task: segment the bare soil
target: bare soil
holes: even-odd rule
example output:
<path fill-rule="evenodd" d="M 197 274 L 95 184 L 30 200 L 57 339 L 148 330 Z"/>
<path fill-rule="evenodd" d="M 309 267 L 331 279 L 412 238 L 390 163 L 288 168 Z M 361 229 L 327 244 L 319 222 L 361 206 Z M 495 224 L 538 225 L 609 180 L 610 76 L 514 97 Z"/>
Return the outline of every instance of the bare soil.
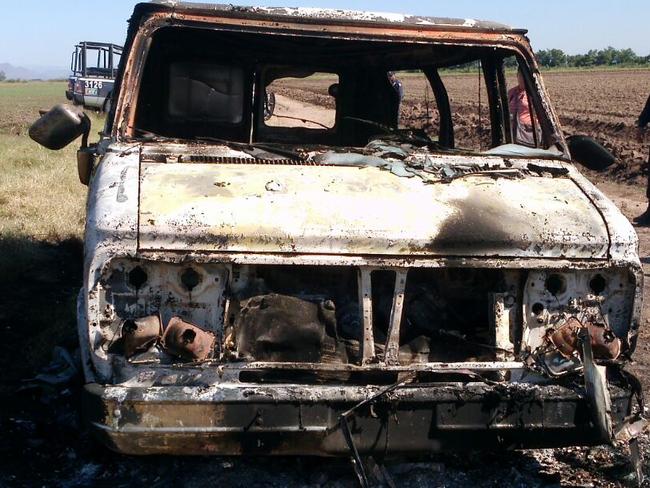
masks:
<path fill-rule="evenodd" d="M 266 124 L 273 127 L 298 127 L 315 129 L 332 128 L 335 123 L 335 109 L 316 105 L 291 98 L 277 93 L 275 109 L 273 114 Z"/>
<path fill-rule="evenodd" d="M 567 135 L 586 134 L 595 138 L 611 151 L 620 161 L 605 174 L 615 181 L 627 183 L 640 183 L 645 176 L 648 153 L 647 146 L 637 141 L 635 123 L 650 91 L 650 70 L 622 70 L 616 71 L 553 72 L 544 74 L 545 84 L 564 130 Z M 448 90 L 454 116 L 454 123 L 458 138 L 470 146 L 477 146 L 476 127 L 486 128 L 489 123 L 486 103 L 487 95 L 482 86 L 479 98 L 479 83 L 477 74 L 443 74 L 442 78 Z M 408 74 L 401 77 L 405 94 L 401 121 L 403 125 L 422 125 L 429 114 L 430 121 L 435 128 L 436 104 L 425 78 L 420 75 Z M 327 89 L 332 80 L 311 79 L 293 80 L 291 88 L 281 87 L 281 95 L 323 107 L 334 107 L 333 99 L 327 95 Z M 508 77 L 508 86 L 515 84 L 514 75 Z"/>

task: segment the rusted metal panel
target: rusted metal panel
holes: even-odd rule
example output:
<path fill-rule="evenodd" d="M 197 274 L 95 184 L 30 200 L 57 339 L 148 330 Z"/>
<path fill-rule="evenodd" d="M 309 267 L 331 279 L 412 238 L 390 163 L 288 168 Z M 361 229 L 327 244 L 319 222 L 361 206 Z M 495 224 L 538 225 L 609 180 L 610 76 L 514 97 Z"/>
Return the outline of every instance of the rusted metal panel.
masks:
<path fill-rule="evenodd" d="M 561 354 L 568 358 L 574 355 L 579 349 L 578 338 L 583 328 L 588 328 L 591 340 L 591 347 L 595 358 L 602 359 L 613 360 L 617 359 L 621 351 L 621 342 L 605 324 L 596 324 L 592 322 L 583 323 L 575 317 L 570 317 L 567 321 L 550 334 L 549 339 L 558 349 Z"/>
<path fill-rule="evenodd" d="M 124 352 L 126 357 L 131 357 L 137 352 L 145 351 L 161 338 L 162 332 L 162 324 L 159 314 L 138 319 L 128 319 L 123 322 L 121 330 L 124 347 Z"/>
<path fill-rule="evenodd" d="M 191 361 L 201 361 L 210 358 L 214 353 L 216 338 L 214 334 L 210 331 L 204 330 L 177 317 L 173 317 L 167 325 L 162 338 L 162 345 L 173 354 L 183 359 Z"/>
<path fill-rule="evenodd" d="M 77 315 L 81 348 L 86 357 L 94 357 L 88 347 L 97 341 L 100 335 L 99 320 L 108 311 L 100 301 L 101 286 L 99 284 L 101 274 L 107 264 L 116 256 L 135 256 L 137 251 L 138 186 L 137 177 L 139 173 L 138 154 L 123 153 L 124 149 L 107 153 L 96 167 L 90 184 L 87 205 L 84 250 L 84 287 L 78 303 L 79 309 L 84 312 Z M 82 361 L 85 378 L 110 377 L 110 365 L 104 362 Z"/>
<path fill-rule="evenodd" d="M 457 28 L 467 30 L 511 31 L 526 32 L 522 29 L 514 29 L 507 25 L 495 22 L 471 19 L 418 16 L 385 12 L 358 11 L 352 10 L 303 7 L 296 8 L 282 7 L 235 6 L 226 4 L 209 4 L 189 2 L 173 2 L 166 1 L 157 3 L 173 8 L 174 16 L 185 14 L 195 15 L 204 14 L 210 14 L 216 16 L 245 19 L 270 19 L 274 20 L 292 18 L 304 22 L 311 22 L 321 24 L 356 24 L 403 25 L 411 27 L 427 28 L 440 27 L 453 29 Z"/>

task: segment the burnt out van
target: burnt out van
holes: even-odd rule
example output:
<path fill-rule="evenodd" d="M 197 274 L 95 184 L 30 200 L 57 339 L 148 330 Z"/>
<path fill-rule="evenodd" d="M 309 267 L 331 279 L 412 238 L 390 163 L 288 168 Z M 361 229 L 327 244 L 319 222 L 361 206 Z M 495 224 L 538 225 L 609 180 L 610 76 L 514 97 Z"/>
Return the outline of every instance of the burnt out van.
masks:
<path fill-rule="evenodd" d="M 577 164 L 595 169 L 611 163 L 611 156 L 589 137 L 565 138 L 524 30 L 486 21 L 333 10 L 245 7 L 164 2 L 135 6 L 110 111 L 99 142 L 78 151 L 79 175 L 88 190 L 83 287 L 78 299 L 78 325 L 86 384 L 84 408 L 89 427 L 109 448 L 129 454 L 307 454 L 311 455 L 420 454 L 450 449 L 549 447 L 598 444 L 635 438 L 647 425 L 637 412 L 638 384 L 625 367 L 634 354 L 640 323 L 643 279 L 634 230 L 615 205 L 582 175 Z M 88 119 L 75 107 L 58 106 L 34 123 L 30 135 L 49 148 L 61 147 L 90 130 Z M 451 71 L 468 68 L 476 75 L 480 99 L 468 110 L 450 96 Z M 404 84 L 404 97 L 416 89 L 428 93 L 427 106 L 411 107 L 395 87 L 395 78 Z M 513 111 L 512 93 L 528 111 L 526 121 Z M 273 114 L 264 114 L 268 92 L 276 97 Z"/>

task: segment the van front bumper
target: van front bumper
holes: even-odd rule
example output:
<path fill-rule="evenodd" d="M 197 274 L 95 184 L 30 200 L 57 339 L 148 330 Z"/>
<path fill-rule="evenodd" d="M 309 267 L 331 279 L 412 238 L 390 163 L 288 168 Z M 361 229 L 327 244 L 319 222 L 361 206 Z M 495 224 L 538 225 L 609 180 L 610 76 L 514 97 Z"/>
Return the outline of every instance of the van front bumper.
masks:
<path fill-rule="evenodd" d="M 171 386 L 137 387 L 86 385 L 84 395 L 84 415 L 94 434 L 111 449 L 127 454 L 236 455 L 306 455 L 339 456 L 350 454 L 350 446 L 346 441 L 340 422 L 341 414 L 381 391 L 381 386 L 316 385 L 271 385 L 230 383 L 207 386 Z M 447 450 L 491 448 L 547 448 L 574 445 L 591 445 L 605 443 L 592 423 L 584 392 L 556 385 L 546 386 L 513 383 L 493 385 L 483 383 L 453 384 L 428 383 L 403 386 L 356 410 L 348 421 L 355 446 L 361 454 L 422 454 Z M 613 425 L 619 425 L 629 410 L 633 393 L 614 386 L 610 387 Z"/>

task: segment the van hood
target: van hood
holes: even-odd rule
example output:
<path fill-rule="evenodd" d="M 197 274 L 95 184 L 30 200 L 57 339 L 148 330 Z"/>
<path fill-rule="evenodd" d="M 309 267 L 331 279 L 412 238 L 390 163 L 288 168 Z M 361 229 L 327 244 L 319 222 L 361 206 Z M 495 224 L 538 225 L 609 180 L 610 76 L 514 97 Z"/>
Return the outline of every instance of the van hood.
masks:
<path fill-rule="evenodd" d="M 140 251 L 158 251 L 330 254 L 366 255 L 607 259 L 610 238 L 603 217 L 567 171 L 546 171 L 541 160 L 539 171 L 511 170 L 463 174 L 455 178 L 443 178 L 369 165 L 363 166 L 264 164 L 221 164 L 140 162 L 138 245 Z M 501 159 L 504 168 L 513 166 Z M 536 167 L 528 160 L 527 168 Z"/>

